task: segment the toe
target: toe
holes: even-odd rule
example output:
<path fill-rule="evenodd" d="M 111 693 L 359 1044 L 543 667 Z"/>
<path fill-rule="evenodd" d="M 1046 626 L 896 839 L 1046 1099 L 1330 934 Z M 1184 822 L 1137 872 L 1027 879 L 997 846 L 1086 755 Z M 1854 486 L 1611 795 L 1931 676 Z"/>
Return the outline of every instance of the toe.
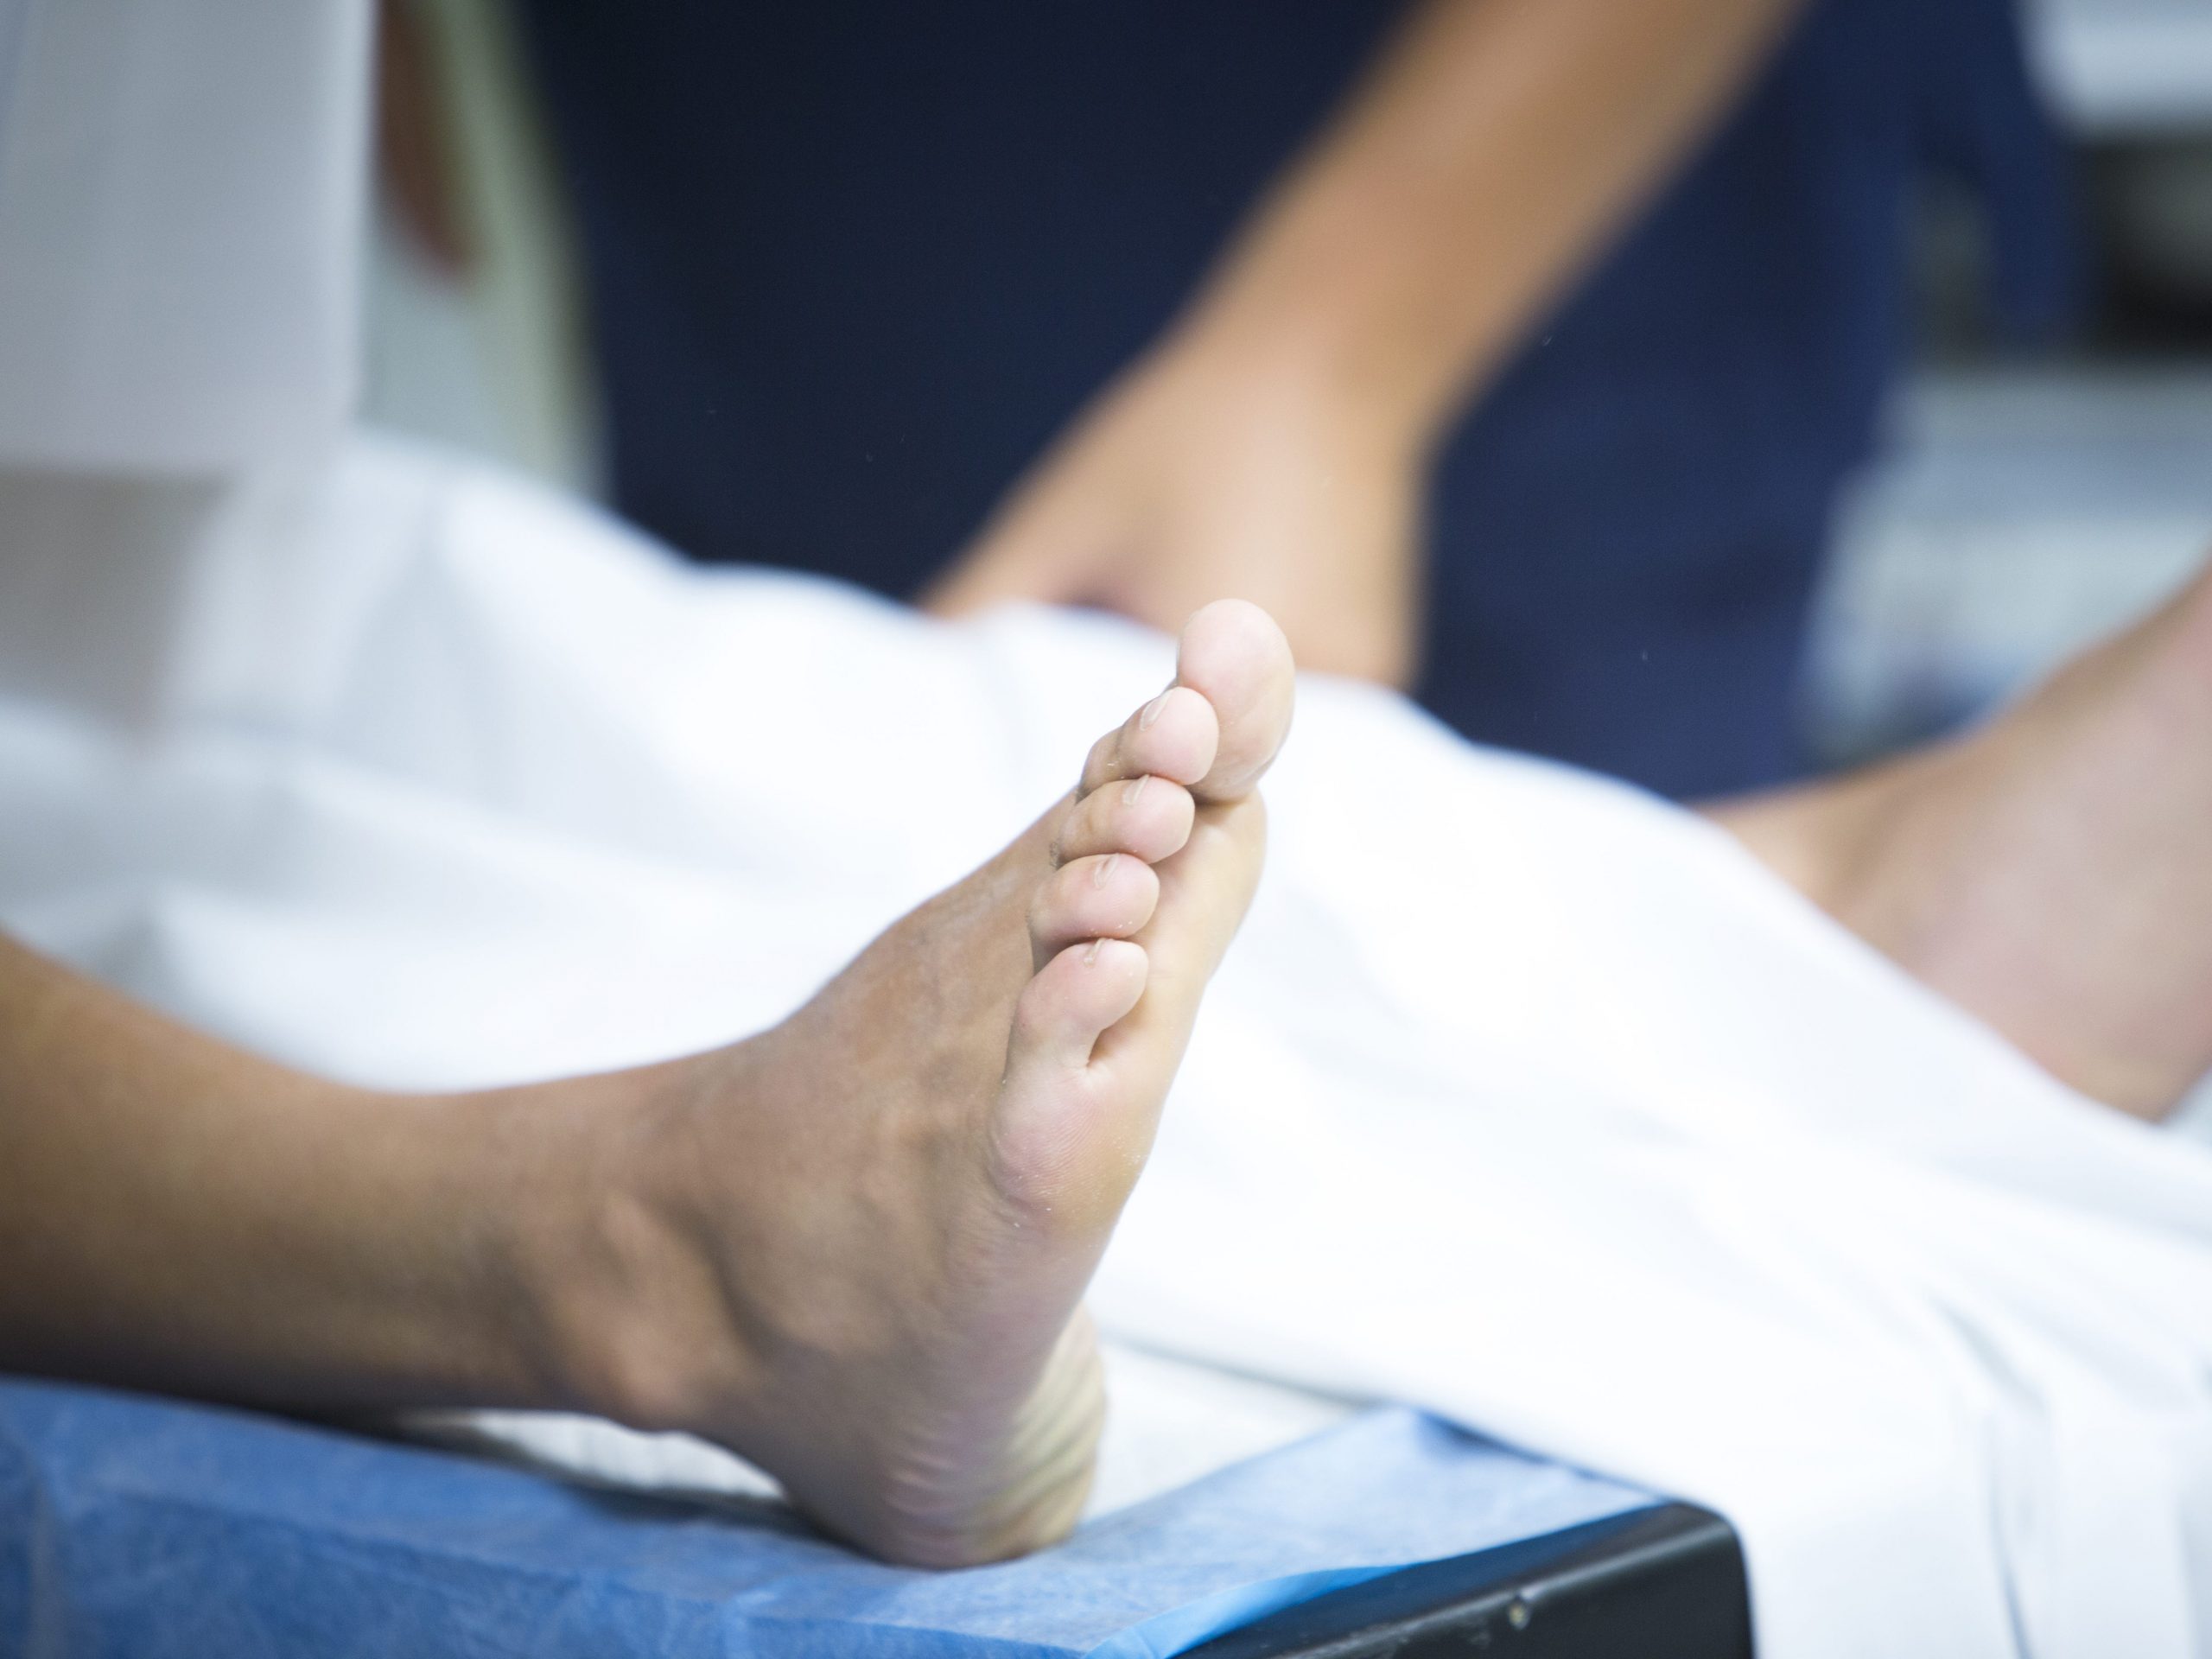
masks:
<path fill-rule="evenodd" d="M 1071 860 L 1040 883 L 1029 910 L 1029 925 L 1034 962 L 1041 967 L 1070 945 L 1088 940 L 1126 938 L 1140 931 L 1153 918 L 1160 892 L 1159 878 L 1148 862 L 1116 851 Z"/>
<path fill-rule="evenodd" d="M 1084 767 L 1081 788 L 1087 794 L 1109 783 L 1150 774 L 1189 785 L 1205 777 L 1216 764 L 1219 732 L 1214 708 L 1203 694 L 1176 683 L 1133 713 L 1124 725 L 1094 745 Z"/>
<path fill-rule="evenodd" d="M 1102 939 L 1071 945 L 1054 957 L 1031 980 L 1017 1002 L 1004 1079 L 990 1122 L 994 1186 L 1028 1230 L 1047 1229 L 1063 1236 L 1102 1239 L 1138 1175 L 1155 1125 L 1156 1105 L 1091 1065 L 1101 1037 L 1141 1004 L 1149 972 L 1148 953 L 1132 941 Z"/>
<path fill-rule="evenodd" d="M 1188 841 L 1196 805 L 1188 789 L 1168 778 L 1145 773 L 1128 779 L 1109 782 L 1082 797 L 1070 810 L 1055 843 L 1055 860 L 1063 863 L 1096 855 L 1122 851 L 1152 865 L 1179 850 Z"/>
<path fill-rule="evenodd" d="M 1087 1066 L 1098 1035 L 1125 1017 L 1141 999 L 1147 974 L 1147 957 L 1142 947 L 1124 939 L 1101 938 L 1071 944 L 1059 950 L 1031 980 L 1017 1002 L 1008 1058 L 1007 1082 L 1012 1090 L 1039 1071 L 1061 1075 Z"/>
<path fill-rule="evenodd" d="M 1211 765 L 1194 787 L 1200 802 L 1232 801 L 1249 793 L 1273 760 L 1289 729 L 1294 695 L 1294 671 L 1290 648 L 1281 629 L 1265 611 L 1246 601 L 1225 599 L 1202 608 L 1185 625 L 1179 646 L 1177 686 L 1200 692 L 1216 712 L 1219 737 Z"/>

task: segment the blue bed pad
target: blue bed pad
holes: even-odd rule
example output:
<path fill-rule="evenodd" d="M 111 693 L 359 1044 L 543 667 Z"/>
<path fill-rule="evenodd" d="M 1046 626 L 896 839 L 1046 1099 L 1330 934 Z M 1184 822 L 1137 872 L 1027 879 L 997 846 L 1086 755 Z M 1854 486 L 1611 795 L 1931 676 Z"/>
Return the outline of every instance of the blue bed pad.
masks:
<path fill-rule="evenodd" d="M 0 1651 L 50 1656 L 549 1656 L 881 1659 L 1143 1659 L 1174 1653 L 1280 1608 L 1412 1563 L 1470 1554 L 1655 1506 L 1652 1495 L 1514 1452 L 1403 1408 L 1377 1408 L 1306 1440 L 1091 1522 L 1064 1546 L 1019 1562 L 948 1574 L 906 1571 L 869 1561 L 818 1537 L 779 1504 L 738 1499 L 696 1503 L 594 1489 L 502 1464 L 261 1415 L 108 1391 L 0 1378 Z"/>

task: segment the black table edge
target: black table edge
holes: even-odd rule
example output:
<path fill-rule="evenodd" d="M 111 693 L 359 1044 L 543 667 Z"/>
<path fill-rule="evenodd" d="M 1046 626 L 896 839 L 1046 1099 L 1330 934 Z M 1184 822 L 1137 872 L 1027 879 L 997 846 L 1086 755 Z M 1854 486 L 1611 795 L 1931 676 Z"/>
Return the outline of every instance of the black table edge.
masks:
<path fill-rule="evenodd" d="M 1401 1570 L 1283 1611 L 1191 1650 L 1189 1659 L 1462 1659 L 1471 1655 L 1498 1655 L 1506 1659 L 1751 1659 L 1753 1643 L 1743 1554 L 1733 1530 L 1722 1517 L 1693 1505 L 1669 1503 L 1472 1554 Z"/>

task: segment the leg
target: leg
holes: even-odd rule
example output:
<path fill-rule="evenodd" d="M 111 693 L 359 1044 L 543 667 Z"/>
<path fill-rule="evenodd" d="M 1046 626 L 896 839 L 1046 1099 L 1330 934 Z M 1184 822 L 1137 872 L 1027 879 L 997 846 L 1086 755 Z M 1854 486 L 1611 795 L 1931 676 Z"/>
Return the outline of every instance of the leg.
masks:
<path fill-rule="evenodd" d="M 723 1051 L 632 1071 L 449 1098 L 379 1096 L 296 1076 L 165 1023 L 76 978 L 0 944 L 0 1364 L 280 1404 L 564 1406 L 717 1437 L 770 1470 L 824 1524 L 882 1554 L 937 1566 L 990 1560 L 1050 1541 L 1074 1523 L 1099 1425 L 1098 1371 L 1079 1299 L 1143 1160 L 1205 986 L 1248 906 L 1262 857 L 1263 810 L 1254 789 L 1288 726 L 1292 669 L 1280 632 L 1254 607 L 1227 602 L 1201 611 L 1184 633 L 1176 683 L 1095 747 L 1077 789 L 1001 855 L 896 925 L 783 1026 Z"/>
<path fill-rule="evenodd" d="M 1833 783 L 1715 806 L 1710 814 L 1794 885 L 1914 974 L 1983 1019 L 2056 1075 L 2093 1096 L 2144 1117 L 2162 1116 L 2212 1065 L 2212 572 L 2151 617 L 2075 661 L 1989 724 L 1960 739 Z"/>

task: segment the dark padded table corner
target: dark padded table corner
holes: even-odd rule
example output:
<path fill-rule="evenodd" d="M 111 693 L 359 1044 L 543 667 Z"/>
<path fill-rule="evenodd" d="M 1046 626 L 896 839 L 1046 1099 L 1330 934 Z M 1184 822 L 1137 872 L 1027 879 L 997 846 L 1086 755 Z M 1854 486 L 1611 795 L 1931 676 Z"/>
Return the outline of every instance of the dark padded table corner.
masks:
<path fill-rule="evenodd" d="M 1414 1567 L 1291 1607 L 1189 1650 L 1192 1659 L 1448 1659 L 1477 1653 L 1519 1659 L 1751 1659 L 1752 1643 L 1743 1556 L 1733 1530 L 1720 1516 L 1691 1505 L 1670 1503 L 1465 1556 Z"/>
<path fill-rule="evenodd" d="M 1744 1659 L 1752 1649 L 1742 1558 L 1728 1525 L 1713 1515 L 1506 1448 L 1400 1408 L 1376 1408 L 1303 1440 L 1090 1522 L 1065 1546 L 1020 1561 L 955 1573 L 915 1573 L 864 1560 L 815 1535 L 778 1503 L 742 1498 L 696 1501 L 610 1491 L 492 1460 L 306 1423 L 169 1400 L 0 1377 L 0 1655 L 79 1656 L 535 1656 L 632 1659 L 744 1655 L 754 1659 L 1146 1659 L 1188 1651 L 1215 1659 L 1414 1659 L 1492 1653 L 1539 1659 Z"/>

